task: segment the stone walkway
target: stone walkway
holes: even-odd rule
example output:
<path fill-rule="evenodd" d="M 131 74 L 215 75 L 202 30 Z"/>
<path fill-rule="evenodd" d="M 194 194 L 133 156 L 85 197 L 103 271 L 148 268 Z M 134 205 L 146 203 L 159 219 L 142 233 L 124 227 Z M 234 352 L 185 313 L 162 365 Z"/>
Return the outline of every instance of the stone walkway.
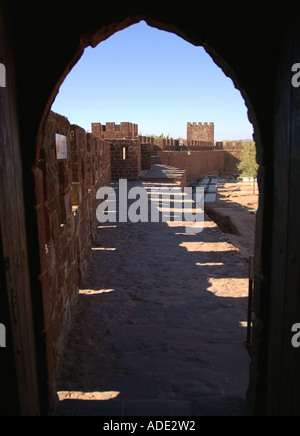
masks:
<path fill-rule="evenodd" d="M 206 217 L 204 230 L 197 234 L 186 234 L 182 223 L 109 223 L 99 226 L 97 239 L 92 249 L 84 282 L 80 291 L 78 306 L 58 377 L 57 386 L 60 401 L 56 413 L 58 415 L 139 416 L 175 416 L 238 415 L 247 413 L 244 400 L 248 382 L 249 358 L 244 344 L 246 337 L 248 278 L 248 267 L 239 254 L 213 222 Z"/>
<path fill-rule="evenodd" d="M 146 171 L 140 176 L 140 180 L 151 181 L 157 182 L 158 181 L 172 181 L 176 182 L 177 181 L 179 182 L 184 175 L 185 175 L 186 171 L 181 169 L 176 168 L 160 164 L 155 164 L 154 166 L 153 164 L 151 170 Z"/>

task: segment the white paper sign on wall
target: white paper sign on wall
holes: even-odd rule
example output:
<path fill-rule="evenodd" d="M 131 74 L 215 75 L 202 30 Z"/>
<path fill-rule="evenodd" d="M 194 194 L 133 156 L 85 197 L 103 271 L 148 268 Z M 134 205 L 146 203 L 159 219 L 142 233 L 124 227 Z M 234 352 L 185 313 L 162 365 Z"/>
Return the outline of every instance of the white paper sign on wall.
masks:
<path fill-rule="evenodd" d="M 66 136 L 58 134 L 55 135 L 56 147 L 56 155 L 58 160 L 60 160 L 67 159 L 68 155 L 67 138 Z"/>

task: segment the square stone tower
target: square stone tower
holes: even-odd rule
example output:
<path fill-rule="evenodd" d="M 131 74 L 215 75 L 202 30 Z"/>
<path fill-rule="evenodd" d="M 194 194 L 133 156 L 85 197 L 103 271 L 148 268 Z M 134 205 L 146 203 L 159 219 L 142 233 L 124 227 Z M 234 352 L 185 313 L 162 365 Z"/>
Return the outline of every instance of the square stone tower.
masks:
<path fill-rule="evenodd" d="M 187 141 L 188 143 L 194 141 L 201 141 L 210 142 L 214 145 L 214 123 L 210 122 L 209 125 L 207 122 L 203 123 L 192 123 L 188 122 L 187 125 Z"/>

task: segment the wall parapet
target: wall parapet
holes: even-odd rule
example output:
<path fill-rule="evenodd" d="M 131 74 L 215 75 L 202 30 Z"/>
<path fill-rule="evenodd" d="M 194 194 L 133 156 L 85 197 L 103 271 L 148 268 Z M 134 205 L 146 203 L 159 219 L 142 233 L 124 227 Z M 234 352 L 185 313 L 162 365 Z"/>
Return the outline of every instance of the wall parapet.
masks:
<path fill-rule="evenodd" d="M 138 139 L 130 139 L 125 140 L 116 139 L 112 140 L 107 140 L 107 142 L 110 146 L 111 152 L 111 176 L 113 180 L 123 179 L 127 179 L 129 181 L 133 181 L 138 179 L 142 169 L 142 158 L 141 145 Z"/>
<path fill-rule="evenodd" d="M 138 126 L 139 125 L 127 122 L 122 122 L 118 125 L 113 122 L 109 122 L 104 125 L 100 123 L 91 123 L 92 130 L 92 134 L 96 136 L 101 139 L 136 139 L 138 136 Z"/>
<path fill-rule="evenodd" d="M 111 179 L 111 155 L 110 144 L 85 131 L 80 127 L 72 124 L 63 116 L 50 112 L 45 126 L 43 142 L 40 151 L 38 163 L 34 170 L 36 189 L 36 208 L 38 220 L 40 248 L 41 268 L 40 280 L 42 284 L 44 307 L 45 330 L 47 353 L 50 357 L 48 363 L 48 369 L 52 386 L 49 388 L 55 390 L 55 374 L 70 326 L 72 312 L 77 302 L 79 287 L 82 280 L 91 246 L 98 226 L 96 215 L 96 208 L 99 202 L 96 198 L 96 191 L 103 186 L 109 186 Z M 65 138 L 63 159 L 58 153 L 56 135 L 60 135 Z"/>

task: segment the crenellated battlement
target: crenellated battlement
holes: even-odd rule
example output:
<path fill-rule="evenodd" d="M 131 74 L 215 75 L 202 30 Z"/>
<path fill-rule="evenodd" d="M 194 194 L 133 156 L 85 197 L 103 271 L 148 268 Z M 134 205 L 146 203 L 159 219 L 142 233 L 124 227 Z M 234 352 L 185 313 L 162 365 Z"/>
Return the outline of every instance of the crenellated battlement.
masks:
<path fill-rule="evenodd" d="M 138 135 L 138 125 L 128 122 L 122 122 L 118 125 L 113 122 L 109 122 L 104 125 L 100 123 L 92 123 L 92 134 L 93 134 L 101 139 L 136 139 Z"/>
<path fill-rule="evenodd" d="M 210 126 L 214 127 L 214 123 L 212 122 L 203 122 L 205 123 L 199 122 L 200 123 L 195 122 L 191 123 L 192 122 L 188 122 L 187 125 L 189 127 L 197 127 L 195 128 L 199 127 Z"/>

